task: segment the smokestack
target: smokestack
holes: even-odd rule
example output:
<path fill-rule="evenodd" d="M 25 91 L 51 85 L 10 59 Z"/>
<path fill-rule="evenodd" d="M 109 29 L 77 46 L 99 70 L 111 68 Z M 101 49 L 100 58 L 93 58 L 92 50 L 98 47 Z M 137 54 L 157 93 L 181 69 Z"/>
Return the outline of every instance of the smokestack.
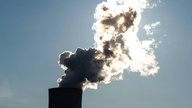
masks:
<path fill-rule="evenodd" d="M 49 91 L 49 108 L 81 108 L 82 94 L 82 89 L 76 88 L 50 88 Z"/>

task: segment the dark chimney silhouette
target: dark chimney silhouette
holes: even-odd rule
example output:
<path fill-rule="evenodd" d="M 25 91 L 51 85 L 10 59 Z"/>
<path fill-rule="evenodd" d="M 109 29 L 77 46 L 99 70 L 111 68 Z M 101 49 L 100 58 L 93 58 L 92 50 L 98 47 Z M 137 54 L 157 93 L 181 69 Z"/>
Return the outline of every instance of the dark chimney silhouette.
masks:
<path fill-rule="evenodd" d="M 49 91 L 49 108 L 81 108 L 82 98 L 82 89 L 76 88 L 50 88 Z"/>

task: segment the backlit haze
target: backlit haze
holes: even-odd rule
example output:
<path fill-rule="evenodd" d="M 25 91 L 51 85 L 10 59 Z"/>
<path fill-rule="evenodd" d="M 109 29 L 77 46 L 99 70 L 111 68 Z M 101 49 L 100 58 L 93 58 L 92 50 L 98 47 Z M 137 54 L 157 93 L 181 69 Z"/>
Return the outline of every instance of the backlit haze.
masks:
<path fill-rule="evenodd" d="M 126 70 L 130 72 L 138 72 L 142 76 L 146 76 L 153 75 L 158 72 L 159 69 L 158 62 L 154 53 L 154 48 L 155 42 L 154 38 L 144 39 L 146 40 L 140 40 L 138 37 L 138 28 L 140 21 L 142 17 L 141 13 L 147 8 L 153 8 L 153 4 L 151 4 L 145 0 L 109 0 L 98 4 L 95 10 L 94 17 L 97 21 L 93 24 L 92 28 L 95 32 L 94 40 L 95 42 L 95 47 L 86 49 L 78 48 L 75 53 L 70 52 L 66 51 L 61 54 L 59 58 L 59 65 L 65 70 L 64 75 L 60 78 L 58 80 L 59 87 L 64 87 L 87 88 L 91 88 L 96 89 L 99 83 L 109 84 L 113 80 L 123 80 L 123 72 Z M 146 29 L 149 31 L 151 26 L 155 29 L 156 25 L 152 24 L 150 25 L 145 25 L 149 28 Z"/>

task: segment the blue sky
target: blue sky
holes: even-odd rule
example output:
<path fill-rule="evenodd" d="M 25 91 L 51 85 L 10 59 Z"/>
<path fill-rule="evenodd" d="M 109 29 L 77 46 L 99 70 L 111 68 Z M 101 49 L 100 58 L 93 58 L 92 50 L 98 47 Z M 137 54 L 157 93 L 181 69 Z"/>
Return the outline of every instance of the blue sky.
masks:
<path fill-rule="evenodd" d="M 94 42 L 93 37 L 94 32 L 91 29 L 92 25 L 95 21 L 93 17 L 95 11 L 95 7 L 103 0 L 84 0 L 78 1 L 72 0 L 68 1 L 64 0 L 27 0 L 0 0 L 0 107 L 3 108 L 48 108 L 48 88 L 57 87 L 56 80 L 63 74 L 63 70 L 57 64 L 59 54 L 66 50 L 73 51 L 73 52 L 79 47 L 85 48 L 92 47 Z M 191 5 L 192 1 L 188 0 L 179 0 L 175 1 L 167 0 L 162 0 L 162 3 L 156 8 L 144 11 L 142 14 L 140 29 L 145 24 L 149 24 L 158 21 L 162 23 L 157 29 L 157 33 L 154 35 L 155 39 L 162 42 L 155 51 L 160 67 L 159 73 L 154 76 L 145 77 L 141 77 L 136 73 L 125 72 L 123 81 L 115 81 L 108 85 L 100 84 L 97 90 L 93 90 L 89 89 L 84 92 L 83 97 L 83 108 L 155 108 L 192 108 L 192 84 L 191 86 L 192 78 L 192 56 L 192 42 L 191 31 L 192 20 Z M 139 36 L 142 38 L 147 35 L 144 34 Z"/>

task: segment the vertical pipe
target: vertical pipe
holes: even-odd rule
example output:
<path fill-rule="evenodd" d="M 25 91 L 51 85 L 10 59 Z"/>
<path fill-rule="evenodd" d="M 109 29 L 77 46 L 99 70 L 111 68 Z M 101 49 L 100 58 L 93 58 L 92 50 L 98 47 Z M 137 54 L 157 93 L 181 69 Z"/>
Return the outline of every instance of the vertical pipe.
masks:
<path fill-rule="evenodd" d="M 49 91 L 49 108 L 81 108 L 82 94 L 82 89 L 74 88 L 50 88 Z"/>

